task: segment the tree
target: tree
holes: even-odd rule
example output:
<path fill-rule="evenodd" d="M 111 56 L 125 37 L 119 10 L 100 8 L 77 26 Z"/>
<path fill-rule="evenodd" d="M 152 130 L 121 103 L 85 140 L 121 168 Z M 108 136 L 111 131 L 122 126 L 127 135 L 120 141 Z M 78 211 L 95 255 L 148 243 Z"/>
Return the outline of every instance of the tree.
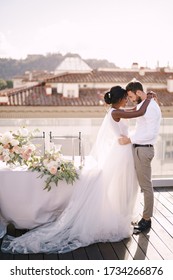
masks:
<path fill-rule="evenodd" d="M 8 80 L 6 81 L 7 87 L 8 88 L 13 88 L 13 81 L 12 80 Z"/>
<path fill-rule="evenodd" d="M 6 88 L 7 86 L 7 84 L 5 80 L 1 79 L 0 80 L 0 90 L 2 90 Z"/>

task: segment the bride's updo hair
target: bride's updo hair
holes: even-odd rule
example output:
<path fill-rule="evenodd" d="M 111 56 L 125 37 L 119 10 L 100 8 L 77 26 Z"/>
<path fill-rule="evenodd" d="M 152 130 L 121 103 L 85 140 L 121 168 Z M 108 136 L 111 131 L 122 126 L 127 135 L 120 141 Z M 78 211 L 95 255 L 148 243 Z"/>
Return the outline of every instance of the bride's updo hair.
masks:
<path fill-rule="evenodd" d="M 120 101 L 124 98 L 127 97 L 127 91 L 120 86 L 115 86 L 111 88 L 110 91 L 105 93 L 104 98 L 105 102 L 108 104 L 114 104 Z"/>

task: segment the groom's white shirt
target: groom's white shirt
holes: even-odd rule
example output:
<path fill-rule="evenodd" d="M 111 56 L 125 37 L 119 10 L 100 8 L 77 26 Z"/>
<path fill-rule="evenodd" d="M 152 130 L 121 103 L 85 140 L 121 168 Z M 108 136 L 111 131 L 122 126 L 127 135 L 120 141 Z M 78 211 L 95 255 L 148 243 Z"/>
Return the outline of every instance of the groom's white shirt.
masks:
<path fill-rule="evenodd" d="M 161 111 L 158 105 L 154 99 L 153 98 L 150 102 L 150 103 L 147 108 L 146 113 L 142 116 L 137 118 L 136 121 L 136 125 L 135 129 L 130 136 L 131 142 L 134 144 L 141 144 L 145 145 L 146 144 L 150 144 L 154 145 L 156 141 L 157 137 L 159 133 L 159 130 L 161 118 Z M 141 103 L 137 105 L 137 108 L 138 110 L 144 101 L 141 102 Z"/>

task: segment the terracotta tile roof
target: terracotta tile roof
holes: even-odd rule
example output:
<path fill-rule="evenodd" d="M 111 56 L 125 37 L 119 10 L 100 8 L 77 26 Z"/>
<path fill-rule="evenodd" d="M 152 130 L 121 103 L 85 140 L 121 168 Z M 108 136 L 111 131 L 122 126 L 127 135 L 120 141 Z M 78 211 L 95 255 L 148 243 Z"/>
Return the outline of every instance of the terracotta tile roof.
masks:
<path fill-rule="evenodd" d="M 12 88 L 8 89 L 0 90 L 0 96 L 6 96 L 12 93 L 16 93 L 18 90 L 22 90 L 26 89 L 26 85 L 25 87 L 16 88 Z"/>
<path fill-rule="evenodd" d="M 173 106 L 173 93 L 168 92 L 165 88 L 161 89 L 155 89 L 151 88 L 153 89 L 148 88 L 148 91 L 151 90 L 155 92 L 156 92 L 158 99 L 160 107 L 161 106 Z"/>
<path fill-rule="evenodd" d="M 93 70 L 92 72 L 88 73 L 67 73 L 55 76 L 51 78 L 45 79 L 45 82 L 50 83 L 87 83 L 91 82 L 108 83 L 127 83 L 133 79 L 139 80 L 142 83 L 162 83 L 166 84 L 167 79 L 170 75 L 170 73 L 160 72 L 145 72 L 145 75 L 140 75 L 139 71 L 101 71 Z"/>
<path fill-rule="evenodd" d="M 14 105 L 35 106 L 97 106 L 102 105 L 102 93 L 105 92 L 105 89 L 81 89 L 79 92 L 79 97 L 77 98 L 66 98 L 61 95 L 63 94 L 56 94 L 48 95 L 47 96 L 46 91 L 44 86 L 35 86 L 24 90 L 13 93 L 8 94 L 10 102 L 10 105 Z"/>
<path fill-rule="evenodd" d="M 54 74 L 46 71 L 27 71 L 23 74 L 25 75 L 17 76 L 16 76 L 12 79 L 16 80 L 14 79 L 20 79 L 25 82 L 30 81 L 38 81 L 36 82 L 43 81 L 45 79 L 47 79 L 53 76 L 54 76 Z"/>
<path fill-rule="evenodd" d="M 9 98 L 10 102 L 10 105 L 33 106 L 100 106 L 104 104 L 104 100 L 103 98 L 104 94 L 108 89 L 90 89 L 86 88 L 80 89 L 78 98 L 67 98 L 62 96 L 62 94 L 58 94 L 56 93 L 51 95 L 47 95 L 46 92 L 45 87 L 40 85 L 41 86 L 36 86 L 25 89 L 21 89 L 15 92 L 8 93 Z M 161 106 L 173 106 L 173 93 L 169 93 L 165 88 L 161 89 L 155 89 L 151 89 L 156 92 L 158 97 L 159 102 Z M 128 106 L 133 106 L 133 104 L 129 103 Z M 147 89 L 150 90 L 150 88 Z"/>
<path fill-rule="evenodd" d="M 104 87 L 106 83 L 115 84 L 120 84 L 124 83 L 126 84 L 134 78 L 135 78 L 147 86 L 149 91 L 150 88 L 158 94 L 158 98 L 162 106 L 173 106 L 173 93 L 169 93 L 166 89 L 167 83 L 167 79 L 170 77 L 171 73 L 159 72 L 145 72 L 144 76 L 140 75 L 138 71 L 99 71 L 95 70 L 89 73 L 68 73 L 57 75 L 45 80 L 45 81 L 34 86 L 12 89 L 8 90 L 0 91 L 0 95 L 4 96 L 8 96 L 9 100 L 9 105 L 34 106 L 97 106 L 103 104 L 103 95 L 109 88 L 103 88 L 101 85 L 101 88 L 87 88 L 89 87 L 79 89 L 79 98 L 66 98 L 61 95 L 63 94 L 52 93 L 52 95 L 46 95 L 45 84 L 52 83 L 83 83 L 83 85 L 89 83 L 95 83 L 104 84 Z M 157 84 L 162 84 L 163 88 L 161 89 L 156 89 L 152 88 Z"/>

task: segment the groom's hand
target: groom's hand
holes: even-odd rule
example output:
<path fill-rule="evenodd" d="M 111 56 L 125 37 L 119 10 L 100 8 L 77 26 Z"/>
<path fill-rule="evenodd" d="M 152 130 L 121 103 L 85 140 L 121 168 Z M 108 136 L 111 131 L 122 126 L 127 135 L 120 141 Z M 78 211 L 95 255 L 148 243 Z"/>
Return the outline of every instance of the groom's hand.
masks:
<path fill-rule="evenodd" d="M 131 143 L 130 137 L 129 139 L 127 136 L 122 136 L 122 137 L 118 139 L 119 144 L 122 145 L 128 144 Z"/>

